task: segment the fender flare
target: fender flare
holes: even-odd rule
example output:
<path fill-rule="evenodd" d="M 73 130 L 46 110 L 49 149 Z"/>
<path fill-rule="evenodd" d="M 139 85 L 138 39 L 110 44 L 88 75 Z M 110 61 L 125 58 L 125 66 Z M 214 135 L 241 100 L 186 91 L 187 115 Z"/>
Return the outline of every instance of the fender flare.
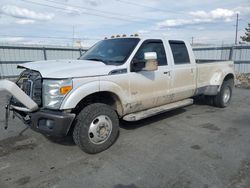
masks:
<path fill-rule="evenodd" d="M 234 72 L 232 72 L 228 70 L 224 70 L 223 72 L 221 71 L 216 71 L 213 75 L 210 80 L 210 84 L 211 86 L 215 86 L 215 85 L 219 86 L 218 88 L 218 92 L 219 92 L 223 83 L 225 79 L 228 75 L 233 75 L 234 80 L 235 79 L 235 75 Z"/>
<path fill-rule="evenodd" d="M 78 87 L 70 92 L 64 99 L 61 105 L 60 110 L 72 109 L 76 107 L 76 106 L 82 99 L 91 94 L 99 91 L 99 81 L 94 81 L 86 84 L 81 85 L 83 86 Z"/>
<path fill-rule="evenodd" d="M 123 109 L 125 103 L 122 101 L 127 98 L 122 89 L 122 88 L 113 82 L 107 81 L 94 81 L 83 85 L 75 89 L 67 95 L 65 99 L 63 101 L 60 108 L 62 110 L 70 109 L 74 109 L 81 100 L 90 95 L 96 93 L 104 91 L 112 93 L 116 95 L 119 99 Z"/>

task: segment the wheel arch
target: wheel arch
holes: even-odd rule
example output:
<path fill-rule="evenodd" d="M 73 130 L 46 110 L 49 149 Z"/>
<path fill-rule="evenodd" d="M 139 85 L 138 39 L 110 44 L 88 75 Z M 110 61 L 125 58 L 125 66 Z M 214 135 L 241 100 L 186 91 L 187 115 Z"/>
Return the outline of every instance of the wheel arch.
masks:
<path fill-rule="evenodd" d="M 223 82 L 228 80 L 231 79 L 234 81 L 235 77 L 233 73 L 229 73 L 224 77 Z"/>
<path fill-rule="evenodd" d="M 219 90 L 220 91 L 223 83 L 228 80 L 232 79 L 233 81 L 233 85 L 235 82 L 235 75 L 232 73 L 227 73 L 224 77 L 220 85 Z"/>
<path fill-rule="evenodd" d="M 114 108 L 119 116 L 123 116 L 124 110 L 123 105 L 127 98 L 121 87 L 118 85 L 112 82 L 108 81 L 93 81 L 95 82 L 90 82 L 74 89 L 63 101 L 63 102 L 60 108 L 62 110 L 66 110 L 71 109 L 75 111 L 74 109 L 79 107 L 80 104 L 86 104 L 86 101 L 99 102 L 103 102 L 101 103 L 107 104 Z"/>
<path fill-rule="evenodd" d="M 78 114 L 81 110 L 82 109 L 88 105 L 94 103 L 103 103 L 108 105 L 112 107 L 117 113 L 120 118 L 123 114 L 123 108 L 121 100 L 119 96 L 113 92 L 109 91 L 99 91 L 88 95 L 81 100 L 82 101 L 79 101 L 75 108 L 73 110 L 74 113 Z"/>

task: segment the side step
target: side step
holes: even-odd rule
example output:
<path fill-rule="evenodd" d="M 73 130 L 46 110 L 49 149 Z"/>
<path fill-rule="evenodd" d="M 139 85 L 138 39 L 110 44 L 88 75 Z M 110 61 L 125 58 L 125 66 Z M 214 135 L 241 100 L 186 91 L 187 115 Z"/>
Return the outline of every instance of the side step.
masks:
<path fill-rule="evenodd" d="M 127 115 L 122 118 L 126 121 L 136 121 L 149 117 L 162 113 L 178 108 L 193 104 L 193 99 L 187 99 L 180 101 L 176 102 L 161 106 L 146 110 L 130 114 Z"/>

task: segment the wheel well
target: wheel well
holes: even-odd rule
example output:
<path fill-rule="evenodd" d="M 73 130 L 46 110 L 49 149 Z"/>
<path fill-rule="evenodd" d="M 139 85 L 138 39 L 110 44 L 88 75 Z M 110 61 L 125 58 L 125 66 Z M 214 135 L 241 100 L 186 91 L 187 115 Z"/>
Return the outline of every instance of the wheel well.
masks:
<path fill-rule="evenodd" d="M 234 76 L 231 72 L 230 74 L 227 74 L 223 81 L 223 82 L 228 80 L 231 79 L 234 81 Z"/>
<path fill-rule="evenodd" d="M 102 103 L 106 104 L 110 106 L 116 111 L 119 116 L 122 116 L 123 112 L 123 109 L 122 104 L 119 98 L 116 94 L 115 94 L 111 92 L 103 91 L 101 92 L 97 92 L 89 95 L 82 99 L 77 105 L 73 111 L 73 113 L 74 113 L 78 114 L 83 108 L 90 104 L 95 103 Z"/>

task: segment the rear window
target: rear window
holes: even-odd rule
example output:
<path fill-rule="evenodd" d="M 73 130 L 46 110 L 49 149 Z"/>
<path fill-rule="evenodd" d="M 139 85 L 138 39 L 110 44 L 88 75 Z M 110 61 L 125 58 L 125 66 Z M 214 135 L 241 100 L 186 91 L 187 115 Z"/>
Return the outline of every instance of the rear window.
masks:
<path fill-rule="evenodd" d="M 173 40 L 169 41 L 170 46 L 173 54 L 174 60 L 174 62 L 176 65 L 181 64 L 189 64 L 190 62 L 190 60 L 186 45 L 185 44 L 183 41 L 171 41 Z"/>

